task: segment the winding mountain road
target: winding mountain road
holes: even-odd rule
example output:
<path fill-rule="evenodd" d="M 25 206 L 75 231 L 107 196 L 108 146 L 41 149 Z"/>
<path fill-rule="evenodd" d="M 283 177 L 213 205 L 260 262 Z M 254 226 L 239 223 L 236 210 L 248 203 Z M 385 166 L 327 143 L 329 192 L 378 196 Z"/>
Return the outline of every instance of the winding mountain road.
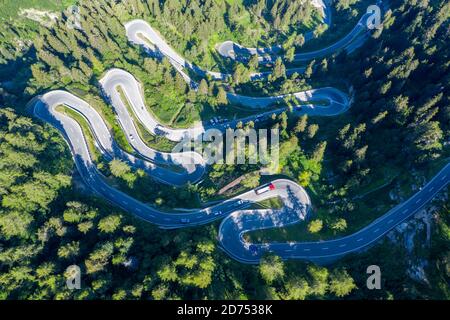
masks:
<path fill-rule="evenodd" d="M 248 48 L 232 41 L 226 41 L 216 46 L 216 49 L 221 56 L 225 58 L 229 58 L 233 60 L 246 61 L 253 55 L 258 55 L 258 60 L 261 62 L 272 62 L 279 56 L 282 51 L 282 46 L 278 45 L 265 48 Z M 331 0 L 312 0 L 311 2 L 314 7 L 319 10 L 323 20 L 321 22 L 329 27 L 331 26 L 332 18 Z M 314 31 L 310 31 L 303 34 L 305 43 L 314 38 Z"/>
<path fill-rule="evenodd" d="M 347 94 L 335 88 L 327 87 L 288 94 L 266 97 L 253 97 L 240 95 L 228 92 L 227 97 L 229 102 L 252 109 L 264 109 L 277 104 L 283 102 L 288 98 L 293 98 L 298 104 L 293 106 L 295 112 L 301 114 L 306 113 L 312 115 L 329 116 L 339 114 L 345 112 L 350 106 L 350 99 Z M 220 80 L 226 80 L 230 75 L 211 71 L 206 71 L 186 60 L 173 50 L 158 33 L 146 21 L 140 20 L 134 20 L 124 25 L 126 30 L 129 41 L 144 48 L 149 53 L 158 57 L 166 57 L 174 67 L 193 88 L 198 88 L 198 84 L 187 75 L 190 70 L 203 77 L 210 75 L 213 79 Z M 327 101 L 326 107 L 318 106 L 312 103 L 306 104 L 311 101 Z M 252 77 L 260 78 L 261 74 L 252 74 Z M 299 71 L 295 69 L 289 71 L 294 72 Z"/>
<path fill-rule="evenodd" d="M 349 54 L 361 46 L 366 36 L 369 31 L 367 27 L 369 19 L 373 16 L 371 12 L 364 14 L 352 30 L 342 38 L 336 42 L 324 48 L 318 50 L 302 53 L 294 54 L 293 62 L 303 62 L 326 57 L 344 49 Z M 265 49 L 247 48 L 231 41 L 226 41 L 217 46 L 217 50 L 220 55 L 225 58 L 229 58 L 233 60 L 248 61 L 250 56 L 259 52 L 258 57 L 258 61 L 265 63 L 273 63 L 278 58 L 281 51 L 281 46 L 277 51 L 272 48 Z M 324 23 L 330 26 L 331 24 L 331 11 L 329 3 L 331 1 L 326 0 L 319 5 L 325 7 L 324 12 L 325 12 Z M 310 32 L 305 37 L 305 41 L 311 40 L 313 38 Z M 381 0 L 378 0 L 376 4 L 381 5 Z"/>
<path fill-rule="evenodd" d="M 148 131 L 173 141 L 180 141 L 187 136 L 196 137 L 210 128 L 224 129 L 229 126 L 234 127 L 239 120 L 213 126 L 203 124 L 187 129 L 175 129 L 164 126 L 157 121 L 145 106 L 141 85 L 133 76 L 124 70 L 112 69 L 99 81 L 105 97 L 113 107 L 122 128 L 136 155 L 129 154 L 118 147 L 101 115 L 85 101 L 65 91 L 52 91 L 41 96 L 36 101 L 33 108 L 34 115 L 58 129 L 67 141 L 80 174 L 88 186 L 97 194 L 142 219 L 163 228 L 170 229 L 203 225 L 224 218 L 219 228 L 219 239 L 222 249 L 232 257 L 243 263 L 258 263 L 263 255 L 269 252 L 275 253 L 285 259 L 301 259 L 323 264 L 333 261 L 347 254 L 360 251 L 378 240 L 390 230 L 422 208 L 441 190 L 447 186 L 450 180 L 450 164 L 443 169 L 419 192 L 358 232 L 340 239 L 318 242 L 268 243 L 258 244 L 246 242 L 243 236 L 248 231 L 286 226 L 305 220 L 311 210 L 311 202 L 305 190 L 293 181 L 283 179 L 272 181 L 272 189 L 262 193 L 251 190 L 207 208 L 182 213 L 161 211 L 138 200 L 109 185 L 103 175 L 98 171 L 90 153 L 86 137 L 79 123 L 59 110 L 58 106 L 65 106 L 80 114 L 88 124 L 97 148 L 109 160 L 117 158 L 127 162 L 134 167 L 143 169 L 152 177 L 164 183 L 177 186 L 198 181 L 204 175 L 206 164 L 201 155 L 194 152 L 178 153 L 164 153 L 150 148 L 141 139 L 135 122 L 139 121 Z M 146 47 L 147 51 L 165 56 L 193 87 L 197 86 L 187 74 L 187 69 L 203 76 L 209 76 L 221 80 L 227 78 L 224 74 L 205 71 L 185 60 L 173 50 L 146 21 L 135 20 L 125 25 L 130 42 Z M 298 99 L 305 102 L 317 99 L 330 101 L 327 106 L 308 105 L 298 106 L 295 112 L 321 116 L 333 116 L 346 111 L 351 104 L 348 96 L 335 88 L 323 88 L 292 94 Z M 261 110 L 261 116 L 284 111 L 285 108 L 267 111 L 269 107 L 287 96 L 253 98 L 231 94 L 228 95 L 230 102 Z M 358 38 L 364 24 L 361 19 L 359 25 L 339 44 L 314 53 L 304 53 L 303 58 L 315 57 L 348 47 Z M 283 209 L 253 210 L 248 209 L 253 203 L 279 196 L 283 203 Z M 240 120 L 251 120 L 257 116 L 253 116 Z"/>

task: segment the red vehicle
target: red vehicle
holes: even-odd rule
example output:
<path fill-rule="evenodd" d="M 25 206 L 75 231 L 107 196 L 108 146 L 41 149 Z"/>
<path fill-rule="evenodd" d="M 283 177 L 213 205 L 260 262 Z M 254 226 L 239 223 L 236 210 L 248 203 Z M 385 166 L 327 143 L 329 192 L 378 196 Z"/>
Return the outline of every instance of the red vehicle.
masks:
<path fill-rule="evenodd" d="M 275 185 L 271 183 L 270 184 L 261 188 L 255 190 L 255 193 L 258 195 L 262 194 L 269 191 L 275 190 Z"/>

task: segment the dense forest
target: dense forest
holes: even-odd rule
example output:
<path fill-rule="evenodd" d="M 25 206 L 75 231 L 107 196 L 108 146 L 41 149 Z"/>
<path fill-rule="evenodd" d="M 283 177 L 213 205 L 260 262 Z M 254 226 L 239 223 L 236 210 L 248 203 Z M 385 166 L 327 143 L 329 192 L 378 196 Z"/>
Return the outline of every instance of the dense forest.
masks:
<path fill-rule="evenodd" d="M 385 212 L 392 206 L 413 193 L 410 185 L 420 185 L 448 162 L 450 130 L 450 64 L 448 40 L 450 33 L 450 4 L 444 0 L 392 0 L 384 18 L 383 29 L 374 32 L 363 47 L 351 54 L 339 53 L 325 59 L 308 63 L 305 73 L 286 76 L 293 52 L 302 50 L 302 33 L 311 28 L 327 34 L 320 26 L 317 11 L 306 1 L 271 0 L 263 1 L 96 0 L 79 2 L 82 30 L 67 28 L 65 12 L 50 26 L 27 27 L 10 21 L 0 32 L 0 298 L 5 299 L 299 299 L 372 298 L 376 299 L 449 298 L 449 204 L 445 197 L 432 202 L 436 208 L 430 248 L 417 254 L 428 262 L 426 283 L 409 277 L 408 251 L 386 239 L 366 252 L 326 267 L 300 262 L 284 262 L 275 256 L 267 256 L 259 266 L 242 265 L 229 258 L 217 246 L 217 224 L 184 230 L 166 231 L 141 222 L 98 198 L 93 197 L 78 175 L 66 143 L 56 130 L 32 118 L 26 105 L 30 99 L 49 90 L 63 88 L 85 99 L 102 114 L 122 149 L 131 150 L 111 108 L 102 98 L 98 82 L 107 68 L 118 67 L 129 71 L 143 84 L 147 106 L 163 124 L 184 127 L 218 114 L 230 117 L 242 112 L 224 99 L 224 83 L 202 80 L 198 93 L 191 90 L 168 61 L 157 61 L 127 42 L 123 24 L 134 18 L 147 19 L 176 50 L 203 67 L 220 68 L 231 67 L 233 75 L 226 85 L 236 92 L 252 92 L 265 95 L 331 85 L 354 92 L 354 103 L 347 113 L 332 120 L 304 116 L 297 119 L 289 110 L 270 119 L 264 126 L 281 129 L 280 173 L 308 188 L 315 204 L 315 217 L 310 222 L 284 229 L 260 231 L 247 235 L 254 240 L 277 239 L 283 240 L 324 239 L 354 232 Z M 99 157 L 97 165 L 121 188 L 159 207 L 196 206 L 216 198 L 218 190 L 244 173 L 250 176 L 243 184 L 221 196 L 226 197 L 264 182 L 254 166 L 213 166 L 202 184 L 175 191 L 157 183 L 119 162 L 106 163 Z M 269 67 L 273 72 L 270 79 L 249 83 L 248 72 L 267 69 L 251 59 L 246 65 L 222 60 L 215 51 L 214 44 L 230 39 L 248 46 L 282 43 L 285 57 Z M 365 286 L 367 266 L 375 263 L 383 269 L 383 290 L 368 291 Z M 71 291 L 66 287 L 64 271 L 72 263 L 82 267 L 82 290 Z M 339 0 L 335 2 L 334 15 L 358 17 L 358 1 Z M 146 143 L 160 149 L 171 149 L 169 142 L 149 136 Z M 397 200 L 388 196 L 391 190 L 397 190 Z M 253 127 L 256 123 L 243 123 L 242 127 Z"/>

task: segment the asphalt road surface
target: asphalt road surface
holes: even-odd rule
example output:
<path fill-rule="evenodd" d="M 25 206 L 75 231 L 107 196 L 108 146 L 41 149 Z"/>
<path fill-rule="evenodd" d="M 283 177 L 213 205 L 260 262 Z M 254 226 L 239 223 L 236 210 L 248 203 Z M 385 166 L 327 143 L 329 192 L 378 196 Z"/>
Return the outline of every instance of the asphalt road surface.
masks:
<path fill-rule="evenodd" d="M 295 54 L 293 60 L 295 62 L 303 62 L 321 58 L 331 55 L 339 51 L 344 50 L 351 53 L 362 45 L 369 31 L 367 27 L 367 23 L 373 13 L 365 13 L 360 19 L 353 29 L 345 36 L 333 44 L 319 50 Z M 233 60 L 248 61 L 249 57 L 254 54 L 258 54 L 258 61 L 265 63 L 273 63 L 278 58 L 281 51 L 281 47 L 274 47 L 264 49 L 258 48 L 247 48 L 231 41 L 226 41 L 217 46 L 217 50 L 220 55 L 225 58 L 229 58 Z M 324 7 L 324 23 L 330 26 L 331 24 L 331 16 L 330 1 L 320 1 L 319 7 Z M 314 38 L 310 32 L 305 35 L 305 40 L 308 41 Z M 380 7 L 383 3 L 379 0 L 378 0 L 377 3 Z"/>
<path fill-rule="evenodd" d="M 121 159 L 135 168 L 141 168 L 154 178 L 166 184 L 180 186 L 189 182 L 194 183 L 202 178 L 206 167 L 205 162 L 201 155 L 194 152 L 178 153 L 163 153 L 148 147 L 139 136 L 135 121 L 139 121 L 146 129 L 156 135 L 161 135 L 173 141 L 181 141 L 184 137 L 200 135 L 208 128 L 224 129 L 235 126 L 238 120 L 214 126 L 203 124 L 189 129 L 174 129 L 161 125 L 145 107 L 141 85 L 133 76 L 124 70 L 112 69 L 107 72 L 100 82 L 106 100 L 111 104 L 135 154 L 130 154 L 119 148 L 103 119 L 97 111 L 83 100 L 65 91 L 53 91 L 45 94 L 36 99 L 33 110 L 35 116 L 57 128 L 67 141 L 80 174 L 86 183 L 96 194 L 105 198 L 127 211 L 146 221 L 168 229 L 199 226 L 224 218 L 220 226 L 219 237 L 221 248 L 233 258 L 243 263 L 258 263 L 265 253 L 272 252 L 286 259 L 299 259 L 322 263 L 330 262 L 348 254 L 358 252 L 374 243 L 392 229 L 417 212 L 450 182 L 450 163 L 416 194 L 358 232 L 339 239 L 317 242 L 267 243 L 258 244 L 246 242 L 243 236 L 248 231 L 286 226 L 304 221 L 310 214 L 311 202 L 305 190 L 293 181 L 283 179 L 272 181 L 271 188 L 266 187 L 262 193 L 260 187 L 203 209 L 185 211 L 163 212 L 136 199 L 109 185 L 104 177 L 97 169 L 92 159 L 83 130 L 78 122 L 58 110 L 57 106 L 65 106 L 79 113 L 88 124 L 97 148 L 107 160 Z M 210 73 L 187 62 L 180 56 L 143 20 L 134 20 L 125 26 L 131 42 L 145 46 L 150 51 L 157 52 L 167 57 L 188 82 L 192 81 L 185 72 L 185 67 L 206 75 Z M 333 116 L 346 111 L 351 103 L 347 95 L 334 88 L 323 88 L 294 94 L 299 100 L 306 101 L 317 99 L 330 101 L 327 106 L 307 105 L 298 106 L 297 112 L 321 116 Z M 246 121 L 284 111 L 285 108 L 267 111 L 268 107 L 285 96 L 259 98 L 229 95 L 231 102 L 262 110 L 260 115 L 239 120 Z M 279 196 L 283 203 L 283 209 L 249 210 L 251 204 Z M 331 52 L 337 48 L 325 48 L 314 53 L 318 55 Z M 355 35 L 347 35 L 341 43 L 347 46 L 349 37 L 353 39 L 359 31 L 354 31 Z M 359 46 L 362 38 L 358 38 Z"/>
<path fill-rule="evenodd" d="M 222 57 L 242 61 L 247 61 L 253 55 L 258 55 L 259 61 L 264 62 L 268 62 L 276 60 L 276 59 L 282 51 L 282 47 L 280 45 L 264 48 L 248 48 L 231 41 L 226 41 L 216 46 L 216 49 Z M 330 27 L 331 25 L 332 19 L 331 0 L 313 0 L 312 3 L 315 8 L 319 9 L 323 18 L 322 23 Z M 312 30 L 304 34 L 305 43 L 314 38 L 314 34 Z"/>
<path fill-rule="evenodd" d="M 293 102 L 293 111 L 299 114 L 322 115 L 320 116 L 335 115 L 345 112 L 350 106 L 350 99 L 347 94 L 335 88 L 321 88 L 290 94 L 286 94 L 267 97 L 253 97 L 240 95 L 232 93 L 227 93 L 227 98 L 231 103 L 252 109 L 267 108 L 284 102 L 287 98 L 291 98 Z M 131 43 L 142 46 L 150 54 L 160 57 L 166 57 L 189 84 L 194 89 L 198 88 L 198 84 L 188 76 L 188 70 L 203 76 L 211 75 L 213 79 L 220 80 L 227 79 L 229 75 L 210 71 L 206 71 L 186 60 L 172 49 L 159 34 L 146 21 L 140 20 L 133 20 L 125 25 L 127 37 Z M 325 107 L 312 103 L 315 101 L 326 101 L 327 103 Z M 286 71 L 289 72 L 296 72 L 300 70 L 297 68 Z M 253 77 L 260 78 L 263 74 L 253 74 Z M 270 73 L 263 73 L 266 75 Z"/>

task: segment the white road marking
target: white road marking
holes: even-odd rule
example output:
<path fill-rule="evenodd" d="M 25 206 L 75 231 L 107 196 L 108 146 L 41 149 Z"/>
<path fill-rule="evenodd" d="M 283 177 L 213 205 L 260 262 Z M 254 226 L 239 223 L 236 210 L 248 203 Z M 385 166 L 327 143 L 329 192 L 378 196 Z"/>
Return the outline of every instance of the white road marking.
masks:
<path fill-rule="evenodd" d="M 341 248 L 345 247 L 348 245 L 346 244 L 342 244 L 338 246 Z"/>
<path fill-rule="evenodd" d="M 329 248 L 328 247 L 324 247 L 324 248 L 321 249 L 323 250 L 328 250 Z"/>
<path fill-rule="evenodd" d="M 410 209 L 406 209 L 401 213 L 407 213 L 409 210 Z"/>
<path fill-rule="evenodd" d="M 390 224 L 395 220 L 392 219 L 388 221 L 388 224 Z"/>
<path fill-rule="evenodd" d="M 445 174 L 441 179 L 442 182 L 447 176 Z"/>
<path fill-rule="evenodd" d="M 373 233 L 377 233 L 380 229 L 378 228 L 376 229 L 375 229 Z"/>
<path fill-rule="evenodd" d="M 417 200 L 416 203 L 417 205 L 422 199 L 421 198 Z"/>
<path fill-rule="evenodd" d="M 356 241 L 359 242 L 363 240 L 363 238 L 361 238 Z"/>
<path fill-rule="evenodd" d="M 303 250 L 305 251 L 310 251 L 312 250 L 307 248 L 305 249 Z"/>
<path fill-rule="evenodd" d="M 432 192 L 434 189 L 434 187 L 430 187 L 429 192 Z"/>

